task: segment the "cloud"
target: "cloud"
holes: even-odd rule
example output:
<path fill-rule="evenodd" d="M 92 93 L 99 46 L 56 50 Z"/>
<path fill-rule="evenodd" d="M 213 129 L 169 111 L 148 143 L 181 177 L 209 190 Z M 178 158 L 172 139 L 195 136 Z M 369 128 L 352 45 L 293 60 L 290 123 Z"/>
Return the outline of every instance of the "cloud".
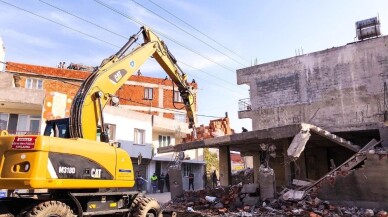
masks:
<path fill-rule="evenodd" d="M 59 48 L 58 43 L 57 43 L 49 38 L 41 35 L 37 36 L 31 35 L 32 34 L 27 34 L 13 30 L 9 29 L 2 29 L 1 32 L 5 40 L 5 44 L 8 38 L 12 38 L 12 41 L 19 41 L 24 43 L 22 44 L 26 44 L 33 45 L 34 47 L 49 48 Z"/>

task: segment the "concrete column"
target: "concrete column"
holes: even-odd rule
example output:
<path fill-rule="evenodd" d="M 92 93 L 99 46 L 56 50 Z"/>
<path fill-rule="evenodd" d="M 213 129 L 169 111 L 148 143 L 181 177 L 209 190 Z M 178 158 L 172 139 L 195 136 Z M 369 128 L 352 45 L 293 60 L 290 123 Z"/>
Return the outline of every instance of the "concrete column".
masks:
<path fill-rule="evenodd" d="M 231 173 L 231 168 L 230 151 L 229 146 L 223 146 L 219 148 L 219 173 L 220 185 L 223 186 L 227 186 L 231 184 L 231 178 L 232 180 Z"/>
<path fill-rule="evenodd" d="M 258 184 L 259 182 L 259 176 L 260 160 L 260 153 L 258 152 L 254 153 L 253 154 L 253 163 L 254 179 L 254 183 Z"/>
<path fill-rule="evenodd" d="M 292 184 L 291 175 L 291 170 L 289 161 L 287 161 L 288 157 L 287 154 L 287 150 L 289 146 L 289 145 L 286 139 L 282 143 L 282 149 L 284 160 L 285 178 L 285 182 L 286 186 L 290 186 Z"/>
<path fill-rule="evenodd" d="M 380 139 L 384 140 L 382 142 L 382 146 L 384 147 L 388 147 L 388 127 L 383 127 L 379 128 Z"/>
<path fill-rule="evenodd" d="M 306 179 L 307 177 L 306 172 L 306 168 L 305 155 L 303 151 L 302 153 L 298 159 L 297 159 L 295 163 L 297 164 L 295 168 L 296 174 L 296 178 L 301 179 Z M 298 172 L 297 170 L 298 168 Z"/>

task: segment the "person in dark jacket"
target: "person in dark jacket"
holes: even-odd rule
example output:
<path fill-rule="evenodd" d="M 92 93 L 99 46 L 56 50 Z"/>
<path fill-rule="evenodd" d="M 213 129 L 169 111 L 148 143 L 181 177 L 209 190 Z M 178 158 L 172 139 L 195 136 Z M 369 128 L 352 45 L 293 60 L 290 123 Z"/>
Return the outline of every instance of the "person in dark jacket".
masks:
<path fill-rule="evenodd" d="M 136 181 L 137 191 L 141 192 L 144 184 L 146 181 L 141 175 L 142 174 L 138 174 L 136 178 Z"/>
<path fill-rule="evenodd" d="M 212 174 L 212 179 L 213 187 L 214 189 L 217 185 L 218 178 L 217 177 L 216 170 L 214 170 L 214 172 Z"/>
<path fill-rule="evenodd" d="M 159 187 L 160 193 L 163 193 L 164 191 L 165 177 L 164 173 L 161 173 L 160 177 L 159 178 Z"/>
<path fill-rule="evenodd" d="M 189 191 L 191 186 L 193 191 L 194 189 L 194 175 L 191 171 L 188 177 L 189 179 L 189 189 L 188 189 Z"/>
<path fill-rule="evenodd" d="M 170 174 L 166 173 L 165 180 L 166 184 L 167 192 L 170 192 L 170 188 L 169 175 Z"/>

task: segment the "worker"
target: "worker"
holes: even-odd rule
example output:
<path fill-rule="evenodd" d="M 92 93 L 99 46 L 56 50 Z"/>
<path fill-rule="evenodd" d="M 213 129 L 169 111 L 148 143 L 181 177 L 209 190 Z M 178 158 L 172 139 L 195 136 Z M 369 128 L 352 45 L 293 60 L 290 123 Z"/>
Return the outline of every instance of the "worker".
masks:
<path fill-rule="evenodd" d="M 153 193 L 157 193 L 158 182 L 158 178 L 156 174 L 157 173 L 153 173 L 152 177 L 151 175 L 151 179 L 152 189 Z"/>
<path fill-rule="evenodd" d="M 162 172 L 159 179 L 159 188 L 161 194 L 162 192 L 163 194 L 164 190 L 165 176 L 163 172 Z"/>
<path fill-rule="evenodd" d="M 166 173 L 165 180 L 166 184 L 167 192 L 170 192 L 170 188 L 169 175 L 170 174 Z"/>
<path fill-rule="evenodd" d="M 190 172 L 188 177 L 189 179 L 189 187 L 188 189 L 189 191 L 191 186 L 193 191 L 194 189 L 194 174 L 191 172 Z"/>
<path fill-rule="evenodd" d="M 205 168 L 203 176 L 204 186 L 205 190 L 207 187 L 207 183 L 208 181 L 207 172 Z"/>
<path fill-rule="evenodd" d="M 216 172 L 216 170 L 214 170 L 214 172 L 212 174 L 212 181 L 213 187 L 214 189 L 217 185 L 218 180 Z"/>
<path fill-rule="evenodd" d="M 137 191 L 141 192 L 142 191 L 142 187 L 146 180 L 144 180 L 144 178 L 140 175 L 142 174 L 138 173 L 136 180 Z"/>
<path fill-rule="evenodd" d="M 248 132 L 248 130 L 246 128 L 242 127 L 242 132 Z"/>

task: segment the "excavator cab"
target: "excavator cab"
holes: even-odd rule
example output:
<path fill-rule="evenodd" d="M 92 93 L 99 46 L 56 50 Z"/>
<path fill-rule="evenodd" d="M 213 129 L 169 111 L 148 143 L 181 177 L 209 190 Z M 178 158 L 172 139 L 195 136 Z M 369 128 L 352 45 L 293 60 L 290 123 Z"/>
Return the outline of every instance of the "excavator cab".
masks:
<path fill-rule="evenodd" d="M 64 119 L 47 120 L 46 122 L 46 126 L 44 132 L 44 136 L 50 136 L 62 138 L 70 138 L 69 123 L 69 118 L 62 118 Z"/>

